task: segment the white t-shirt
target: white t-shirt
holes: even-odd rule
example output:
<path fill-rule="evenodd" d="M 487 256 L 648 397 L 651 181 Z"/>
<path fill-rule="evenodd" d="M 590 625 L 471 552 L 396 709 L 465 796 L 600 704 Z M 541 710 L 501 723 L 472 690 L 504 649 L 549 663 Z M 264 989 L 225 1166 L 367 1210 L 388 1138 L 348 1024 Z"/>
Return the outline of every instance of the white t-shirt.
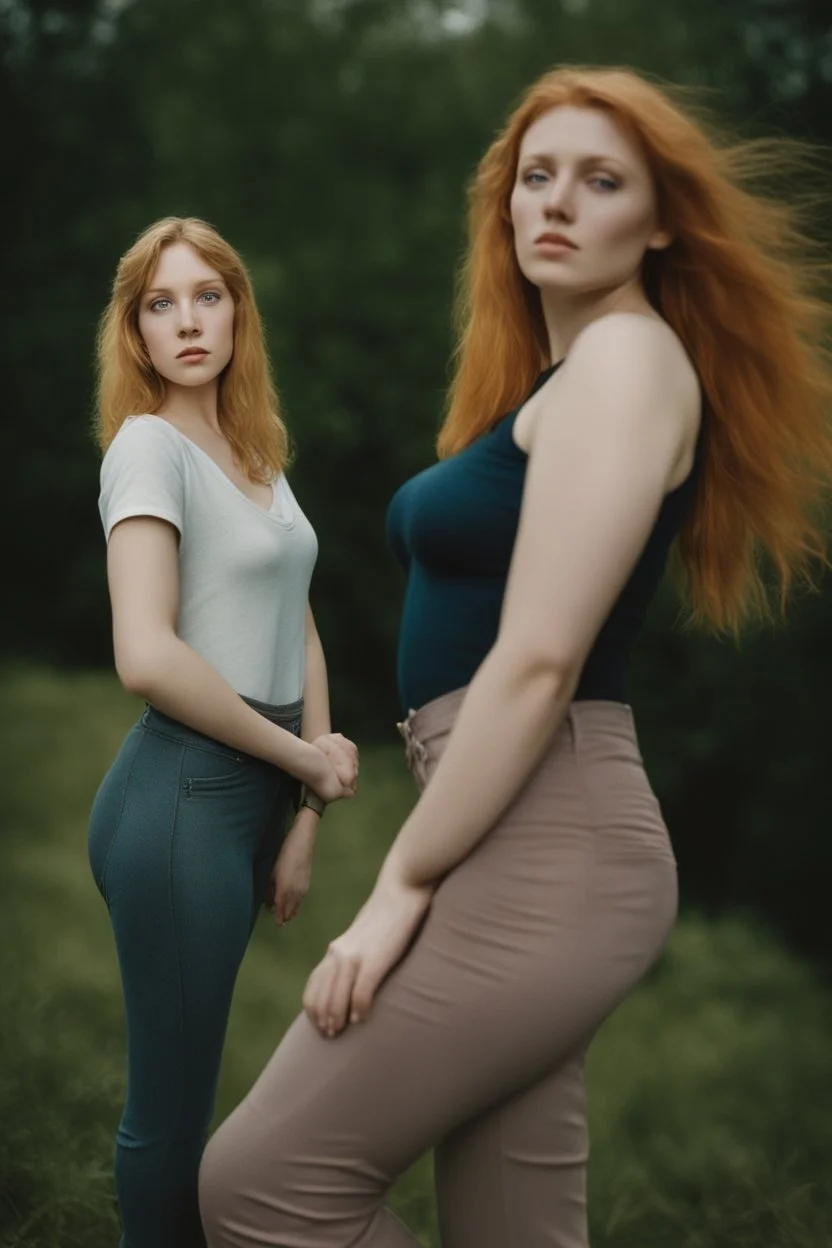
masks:
<path fill-rule="evenodd" d="M 309 586 L 318 548 L 315 532 L 299 507 L 283 473 L 273 483 L 273 505 L 267 511 L 240 491 L 210 456 L 160 416 L 143 415 L 126 418 L 102 461 L 99 509 L 107 540 L 115 524 L 131 516 L 154 516 L 170 522 L 179 532 L 180 601 L 177 634 L 230 682 L 237 693 L 274 705 L 293 702 L 302 696 L 305 666 L 305 618 Z"/>

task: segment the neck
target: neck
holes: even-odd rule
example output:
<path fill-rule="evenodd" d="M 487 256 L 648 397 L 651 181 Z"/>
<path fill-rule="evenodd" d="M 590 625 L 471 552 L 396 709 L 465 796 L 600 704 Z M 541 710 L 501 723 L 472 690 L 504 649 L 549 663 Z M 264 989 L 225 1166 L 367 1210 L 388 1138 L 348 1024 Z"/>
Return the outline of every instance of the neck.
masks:
<path fill-rule="evenodd" d="M 549 288 L 541 288 L 541 304 L 548 335 L 552 362 L 557 362 L 565 358 L 578 334 L 588 325 L 602 316 L 614 312 L 632 312 L 655 316 L 655 311 L 651 306 L 639 280 L 612 289 L 575 293 Z"/>
<path fill-rule="evenodd" d="M 167 381 L 165 396 L 156 413 L 176 423 L 193 426 L 200 423 L 207 425 L 216 432 L 220 432 L 218 412 L 218 384 L 216 379 L 197 387 L 183 387 Z"/>

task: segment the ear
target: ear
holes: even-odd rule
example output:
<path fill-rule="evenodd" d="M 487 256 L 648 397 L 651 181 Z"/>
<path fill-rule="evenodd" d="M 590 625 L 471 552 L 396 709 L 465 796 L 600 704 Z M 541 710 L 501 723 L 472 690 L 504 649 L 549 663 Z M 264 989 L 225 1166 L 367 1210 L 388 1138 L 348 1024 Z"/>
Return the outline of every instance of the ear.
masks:
<path fill-rule="evenodd" d="M 647 244 L 647 248 L 653 250 L 662 250 L 667 248 L 673 241 L 673 236 L 668 230 L 656 230 L 649 238 Z"/>

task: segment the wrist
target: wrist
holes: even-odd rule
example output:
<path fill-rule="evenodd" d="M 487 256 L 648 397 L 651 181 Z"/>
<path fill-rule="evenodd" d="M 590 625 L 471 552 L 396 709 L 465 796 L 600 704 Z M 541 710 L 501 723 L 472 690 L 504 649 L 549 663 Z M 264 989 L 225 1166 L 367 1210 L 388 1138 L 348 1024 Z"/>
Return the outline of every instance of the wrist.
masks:
<path fill-rule="evenodd" d="M 290 832 L 297 837 L 314 841 L 317 835 L 320 817 L 308 807 L 300 807 L 296 813 Z"/>
<path fill-rule="evenodd" d="M 324 785 L 331 769 L 328 760 L 321 750 L 310 743 L 299 740 L 298 745 L 303 752 L 301 764 L 295 772 L 296 777 L 300 780 L 304 791 L 308 788 L 315 791 Z"/>
<path fill-rule="evenodd" d="M 326 803 L 314 789 L 305 784 L 301 788 L 300 802 L 298 809 L 298 814 L 302 811 L 306 812 L 315 817 L 316 821 L 322 817 L 326 808 Z"/>

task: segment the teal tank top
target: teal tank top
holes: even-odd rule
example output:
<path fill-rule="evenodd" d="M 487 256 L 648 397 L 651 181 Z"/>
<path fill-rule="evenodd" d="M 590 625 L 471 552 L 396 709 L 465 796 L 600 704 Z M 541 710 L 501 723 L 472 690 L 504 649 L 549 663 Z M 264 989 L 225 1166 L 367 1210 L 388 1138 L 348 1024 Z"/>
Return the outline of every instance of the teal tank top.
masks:
<path fill-rule="evenodd" d="M 462 451 L 439 462 L 407 481 L 394 495 L 387 514 L 388 539 L 408 578 L 399 635 L 397 670 L 400 699 L 405 712 L 468 684 L 496 640 L 503 598 L 517 530 L 528 455 L 513 442 L 512 430 L 521 404 Z M 701 467 L 703 436 L 700 431 L 694 465 L 686 480 L 666 496 L 638 561 L 600 631 L 583 667 L 575 698 L 628 701 L 628 669 L 631 650 L 665 568 L 669 547 L 684 521 L 693 498 Z M 555 371 L 557 364 L 541 374 L 530 393 L 534 394 Z"/>

